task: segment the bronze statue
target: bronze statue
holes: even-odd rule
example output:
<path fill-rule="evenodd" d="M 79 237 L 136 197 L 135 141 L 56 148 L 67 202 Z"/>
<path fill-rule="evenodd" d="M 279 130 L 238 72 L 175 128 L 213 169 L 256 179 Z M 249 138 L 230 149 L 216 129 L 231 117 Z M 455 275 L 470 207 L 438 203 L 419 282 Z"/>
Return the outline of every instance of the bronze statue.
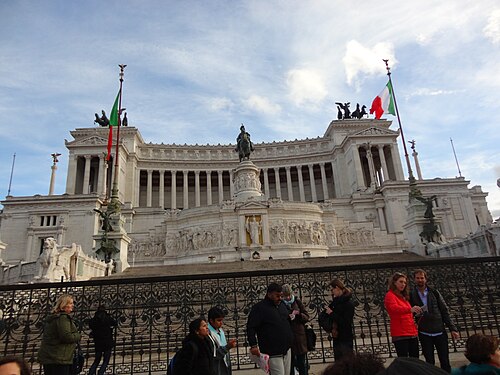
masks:
<path fill-rule="evenodd" d="M 355 118 L 359 119 L 363 118 L 364 115 L 367 115 L 366 108 L 366 107 L 364 104 L 360 109 L 360 105 L 361 104 L 357 103 L 356 108 L 356 110 L 352 112 L 351 117 L 351 118 Z"/>
<path fill-rule="evenodd" d="M 427 198 L 420 196 L 415 196 L 415 198 L 426 205 L 426 210 L 424 214 L 424 218 L 428 218 L 430 219 L 434 217 L 433 210 L 433 203 L 436 199 L 437 197 L 438 196 L 434 195 L 428 198 Z"/>
<path fill-rule="evenodd" d="M 104 110 L 102 110 L 102 115 L 99 119 L 99 117 L 97 113 L 95 113 L 95 118 L 94 123 L 98 123 L 101 126 L 106 127 L 104 126 L 109 126 L 109 120 L 106 115 Z"/>
<path fill-rule="evenodd" d="M 128 123 L 127 114 L 128 113 L 124 112 L 124 117 L 122 121 L 122 126 L 128 126 Z"/>
<path fill-rule="evenodd" d="M 254 150 L 253 145 L 250 138 L 250 134 L 249 133 L 245 131 L 245 128 L 243 124 L 242 124 L 240 128 L 240 133 L 236 139 L 237 143 L 235 150 L 236 151 L 238 152 L 240 162 L 243 160 L 248 160 L 250 159 L 250 155 Z"/>
<path fill-rule="evenodd" d="M 407 142 L 411 144 L 411 149 L 415 151 L 415 146 L 416 142 L 415 140 L 411 140 Z"/>
<path fill-rule="evenodd" d="M 54 153 L 52 154 L 51 155 L 53 159 L 53 163 L 55 164 L 59 162 L 58 157 L 62 155 L 59 153 Z"/>
<path fill-rule="evenodd" d="M 99 213 L 100 217 L 101 217 L 102 223 L 101 229 L 106 233 L 111 232 L 113 231 L 113 227 L 111 226 L 110 219 L 111 214 L 107 211 L 104 212 L 98 209 L 92 209 L 96 212 Z"/>
<path fill-rule="evenodd" d="M 336 106 L 337 104 L 338 112 L 338 118 L 340 113 L 341 114 L 340 110 L 342 109 L 344 112 L 342 118 L 345 119 L 350 119 L 351 117 L 351 113 L 349 109 L 350 103 L 350 102 L 345 103 L 335 102 Z"/>

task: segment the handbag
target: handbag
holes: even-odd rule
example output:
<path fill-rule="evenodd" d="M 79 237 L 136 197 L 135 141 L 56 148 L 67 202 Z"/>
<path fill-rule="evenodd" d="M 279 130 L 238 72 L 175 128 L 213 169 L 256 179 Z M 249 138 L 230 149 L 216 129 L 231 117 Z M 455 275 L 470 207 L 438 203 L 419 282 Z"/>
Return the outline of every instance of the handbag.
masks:
<path fill-rule="evenodd" d="M 317 337 L 316 333 L 315 333 L 312 325 L 309 322 L 304 324 L 305 328 L 306 339 L 307 349 L 308 351 L 312 351 L 316 350 L 315 345 L 316 347 L 316 341 Z"/>
<path fill-rule="evenodd" d="M 77 375 L 83 370 L 84 362 L 85 360 L 84 355 L 81 349 L 80 343 L 78 343 L 73 355 L 73 361 L 71 369 L 71 375 Z"/>
<path fill-rule="evenodd" d="M 332 332 L 334 325 L 332 314 L 328 314 L 325 309 L 321 311 L 318 317 L 318 322 L 321 328 L 330 334 Z"/>

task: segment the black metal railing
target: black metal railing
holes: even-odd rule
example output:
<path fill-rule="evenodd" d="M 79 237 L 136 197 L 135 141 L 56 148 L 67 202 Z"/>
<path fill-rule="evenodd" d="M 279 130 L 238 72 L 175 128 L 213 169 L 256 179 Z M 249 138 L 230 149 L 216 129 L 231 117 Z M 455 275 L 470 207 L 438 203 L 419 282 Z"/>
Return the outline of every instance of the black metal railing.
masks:
<path fill-rule="evenodd" d="M 339 277 L 352 289 L 355 303 L 355 347 L 357 351 L 377 353 L 384 357 L 394 356 L 394 349 L 390 341 L 389 320 L 383 305 L 388 277 L 396 271 L 410 272 L 416 268 L 423 268 L 428 272 L 431 283 L 441 291 L 449 306 L 452 318 L 460 330 L 461 338 L 450 342 L 450 351 L 462 351 L 467 337 L 476 332 L 499 335 L 500 286 L 499 258 L 445 259 L 387 264 L 265 271 L 232 274 L 160 277 L 64 283 L 0 286 L 0 305 L 1 355 L 19 355 L 28 361 L 35 375 L 41 373 L 36 357 L 43 330 L 43 322 L 60 293 L 71 293 L 75 300 L 75 319 L 79 322 L 86 359 L 85 374 L 93 359 L 93 347 L 87 323 L 100 304 L 104 304 L 119 324 L 115 331 L 116 345 L 107 373 L 124 374 L 164 374 L 169 360 L 185 336 L 189 322 L 200 315 L 205 315 L 209 308 L 215 305 L 221 306 L 227 313 L 224 324 L 227 335 L 238 339 L 238 346 L 232 352 L 233 369 L 252 368 L 245 334 L 246 320 L 251 307 L 264 296 L 267 285 L 273 281 L 291 284 L 309 312 L 318 337 L 316 350 L 308 354 L 310 363 L 333 361 L 331 338 L 319 329 L 317 323 L 317 315 L 330 300 L 328 285 L 331 279 Z"/>

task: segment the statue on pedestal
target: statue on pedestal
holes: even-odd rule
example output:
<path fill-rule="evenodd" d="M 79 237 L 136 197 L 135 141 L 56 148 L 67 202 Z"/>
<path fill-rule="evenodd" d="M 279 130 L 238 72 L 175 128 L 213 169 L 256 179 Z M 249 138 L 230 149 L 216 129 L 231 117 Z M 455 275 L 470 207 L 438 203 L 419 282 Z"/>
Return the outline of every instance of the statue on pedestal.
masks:
<path fill-rule="evenodd" d="M 243 160 L 248 160 L 250 159 L 250 155 L 254 150 L 253 145 L 250 138 L 250 134 L 246 131 L 244 125 L 242 124 L 240 128 L 240 133 L 236 139 L 237 143 L 235 150 L 236 151 L 238 152 L 240 162 Z"/>

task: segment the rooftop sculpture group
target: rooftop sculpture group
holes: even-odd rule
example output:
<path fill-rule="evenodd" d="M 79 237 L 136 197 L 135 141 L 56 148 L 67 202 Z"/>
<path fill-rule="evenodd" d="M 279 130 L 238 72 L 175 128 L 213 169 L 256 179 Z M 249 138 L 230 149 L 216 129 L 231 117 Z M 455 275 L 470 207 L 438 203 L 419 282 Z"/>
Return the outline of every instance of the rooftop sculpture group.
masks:
<path fill-rule="evenodd" d="M 339 102 L 334 102 L 337 106 L 338 113 L 337 114 L 337 118 L 338 120 L 347 119 L 353 119 L 355 118 L 360 119 L 367 115 L 366 108 L 365 104 L 360 107 L 359 103 L 356 104 L 356 110 L 351 113 L 350 108 L 349 110 L 350 104 L 350 102 L 343 103 Z"/>

